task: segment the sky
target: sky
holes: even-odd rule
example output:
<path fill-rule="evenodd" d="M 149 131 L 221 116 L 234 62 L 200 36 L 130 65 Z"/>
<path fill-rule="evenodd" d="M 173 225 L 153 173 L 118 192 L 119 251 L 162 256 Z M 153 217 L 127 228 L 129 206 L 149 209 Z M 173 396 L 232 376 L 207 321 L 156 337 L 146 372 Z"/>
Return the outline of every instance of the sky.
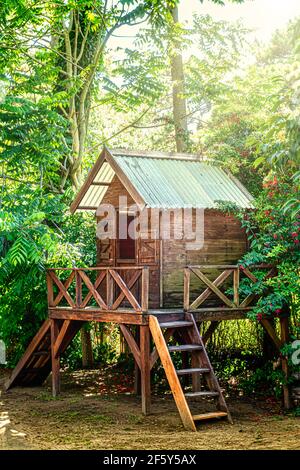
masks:
<path fill-rule="evenodd" d="M 232 4 L 229 0 L 225 0 L 226 6 L 219 6 L 214 4 L 209 0 L 204 0 L 202 4 L 200 0 L 180 0 L 179 9 L 179 18 L 180 22 L 184 22 L 191 23 L 193 13 L 204 14 L 210 14 L 216 20 L 221 20 L 234 21 L 241 19 L 245 27 L 254 31 L 250 36 L 254 39 L 266 42 L 270 39 L 275 31 L 284 27 L 288 22 L 300 15 L 300 0 L 247 0 L 242 4 Z M 121 38 L 111 38 L 110 45 L 114 48 L 121 44 L 124 47 L 131 45 L 131 40 L 137 32 L 137 28 L 124 26 L 120 31 Z"/>
<path fill-rule="evenodd" d="M 214 4 L 210 1 L 206 0 L 202 3 L 198 0 L 180 0 L 179 13 L 181 23 L 185 21 L 190 22 L 193 13 L 205 14 L 209 14 L 216 20 L 220 20 L 235 21 L 241 18 L 244 25 L 253 31 L 253 36 L 262 41 L 268 41 L 276 30 L 282 28 L 287 24 L 289 20 L 293 19 L 300 15 L 300 0 L 247 0 L 242 4 L 233 4 L 226 0 L 226 6 L 219 6 Z"/>

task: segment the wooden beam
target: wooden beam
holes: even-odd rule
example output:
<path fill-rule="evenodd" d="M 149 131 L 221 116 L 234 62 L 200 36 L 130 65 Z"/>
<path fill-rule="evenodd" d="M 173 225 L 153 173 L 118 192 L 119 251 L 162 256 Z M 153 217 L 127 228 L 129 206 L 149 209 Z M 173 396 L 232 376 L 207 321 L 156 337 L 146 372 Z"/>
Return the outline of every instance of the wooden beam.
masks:
<path fill-rule="evenodd" d="M 209 340 L 214 332 L 217 328 L 220 323 L 220 321 L 211 321 L 211 322 L 208 328 L 203 335 L 202 339 L 204 344 L 206 345 Z"/>
<path fill-rule="evenodd" d="M 106 276 L 106 301 L 108 308 L 109 309 L 114 310 L 113 304 L 114 302 L 114 284 L 113 279 L 109 271 L 107 271 Z"/>
<path fill-rule="evenodd" d="M 281 364 L 282 370 L 284 374 L 286 382 L 283 386 L 283 402 L 284 408 L 288 410 L 292 408 L 291 392 L 289 382 L 288 384 L 289 376 L 289 372 L 288 357 L 281 357 Z M 280 322 L 281 340 L 283 344 L 287 343 L 289 340 L 289 317 L 280 318 Z"/>
<path fill-rule="evenodd" d="M 191 272 L 189 268 L 185 268 L 184 271 L 184 310 L 187 311 L 189 310 L 190 296 L 190 276 Z"/>
<path fill-rule="evenodd" d="M 128 327 L 123 324 L 120 324 L 120 329 L 134 357 L 135 361 L 140 369 L 141 369 L 141 357 L 140 350 L 131 332 L 128 328 Z"/>
<path fill-rule="evenodd" d="M 247 277 L 255 283 L 258 281 L 257 277 L 247 268 L 243 268 L 242 271 Z"/>
<path fill-rule="evenodd" d="M 154 366 L 156 362 L 159 357 L 158 349 L 155 347 L 154 348 L 150 355 L 150 368 L 151 370 Z M 174 328 L 169 328 L 165 331 L 164 336 L 164 337 L 166 344 L 174 332 Z"/>
<path fill-rule="evenodd" d="M 135 202 L 141 207 L 145 207 L 145 202 L 144 200 L 127 176 L 119 166 L 113 156 L 108 149 L 104 149 L 106 159 L 117 176 Z"/>
<path fill-rule="evenodd" d="M 122 324 L 134 324 L 139 325 L 148 323 L 147 316 L 139 314 L 135 312 L 128 312 L 128 310 L 108 311 L 102 311 L 98 308 L 80 309 L 65 309 L 61 307 L 56 309 L 54 308 L 49 309 L 49 317 L 53 319 L 59 319 L 63 320 L 65 319 L 81 321 L 85 322 L 86 321 L 110 322 Z"/>
<path fill-rule="evenodd" d="M 82 279 L 78 271 L 76 271 L 76 307 L 80 307 L 82 303 Z"/>
<path fill-rule="evenodd" d="M 54 299 L 53 284 L 53 280 L 48 271 L 46 275 L 47 289 L 47 294 L 48 306 L 54 306 Z"/>
<path fill-rule="evenodd" d="M 218 321 L 225 320 L 223 321 L 230 320 L 243 320 L 247 319 L 247 312 L 251 311 L 251 308 L 243 308 L 245 309 L 237 308 L 209 308 L 201 309 L 193 310 L 189 313 L 192 313 L 194 317 L 197 322 L 202 321 Z"/>
<path fill-rule="evenodd" d="M 140 396 L 141 394 L 141 375 L 140 368 L 136 361 L 135 360 L 134 375 L 134 391 L 137 396 Z M 140 329 L 139 327 L 135 327 L 135 333 L 134 337 L 135 337 L 136 344 L 140 345 Z"/>
<path fill-rule="evenodd" d="M 279 337 L 278 337 L 276 332 L 270 321 L 266 319 L 261 320 L 261 322 L 262 325 L 272 340 L 277 349 L 280 351 L 281 348 L 283 344 Z"/>
<path fill-rule="evenodd" d="M 89 172 L 87 177 L 83 185 L 70 206 L 70 211 L 72 214 L 75 212 L 83 198 L 97 174 L 101 167 L 105 161 L 105 149 L 103 149 L 99 156 L 94 165 Z"/>
<path fill-rule="evenodd" d="M 234 302 L 235 306 L 238 307 L 239 305 L 239 292 L 240 276 L 240 272 L 239 268 L 233 270 L 233 284 Z"/>
<path fill-rule="evenodd" d="M 140 326 L 140 359 L 141 367 L 140 366 L 141 374 L 141 389 L 142 407 L 142 411 L 144 415 L 150 414 L 151 400 L 151 387 L 150 364 L 150 332 L 148 324 L 147 326 Z"/>
<path fill-rule="evenodd" d="M 53 397 L 56 397 L 60 392 L 60 359 L 59 355 L 55 355 L 55 344 L 57 340 L 59 333 L 58 321 L 53 319 L 51 319 L 51 349 L 52 371 L 52 393 Z"/>
<path fill-rule="evenodd" d="M 53 352 L 55 359 L 60 353 L 60 351 L 63 340 L 71 322 L 70 320 L 64 320 L 63 324 L 60 330 L 53 348 Z"/>
<path fill-rule="evenodd" d="M 143 313 L 145 313 L 148 311 L 149 293 L 149 267 L 145 266 L 142 271 L 142 278 L 141 297 L 141 305 Z"/>

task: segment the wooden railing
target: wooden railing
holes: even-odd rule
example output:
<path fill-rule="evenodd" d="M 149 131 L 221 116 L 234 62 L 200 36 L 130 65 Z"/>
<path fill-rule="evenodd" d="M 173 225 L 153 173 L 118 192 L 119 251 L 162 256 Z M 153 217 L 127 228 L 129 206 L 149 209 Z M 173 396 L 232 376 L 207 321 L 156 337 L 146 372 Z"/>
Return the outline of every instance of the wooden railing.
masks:
<path fill-rule="evenodd" d="M 106 312 L 120 310 L 124 309 L 138 313 L 146 312 L 148 309 L 149 285 L 149 267 L 106 267 L 84 268 L 55 268 L 47 270 L 48 308 L 63 307 L 70 307 L 74 309 L 82 309 L 95 307 Z"/>
<path fill-rule="evenodd" d="M 253 271 L 257 272 L 262 270 L 266 271 L 262 277 L 263 280 L 276 275 L 276 267 L 265 264 L 259 265 L 252 265 L 251 268 L 238 265 L 207 265 L 187 266 L 184 271 L 184 309 L 187 311 L 208 307 L 205 302 L 214 294 L 214 307 L 237 309 L 242 309 L 252 307 L 257 300 L 259 296 L 253 293 L 245 295 L 243 299 L 240 290 L 240 282 L 241 276 L 248 278 L 252 284 L 259 282 L 259 278 Z M 191 300 L 191 278 L 192 276 L 201 281 L 203 289 L 195 299 Z M 207 272 L 215 272 L 222 271 L 213 281 L 209 278 Z M 232 295 L 225 294 L 230 290 L 232 291 Z M 219 288 L 223 286 L 223 291 Z M 193 287 L 193 292 L 196 290 Z"/>

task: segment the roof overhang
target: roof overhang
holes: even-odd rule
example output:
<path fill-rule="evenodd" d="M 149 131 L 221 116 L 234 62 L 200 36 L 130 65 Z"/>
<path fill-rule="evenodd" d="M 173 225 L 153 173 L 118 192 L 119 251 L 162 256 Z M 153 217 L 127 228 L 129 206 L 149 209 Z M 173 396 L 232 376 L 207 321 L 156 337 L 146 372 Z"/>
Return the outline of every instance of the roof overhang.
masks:
<path fill-rule="evenodd" d="M 70 206 L 70 211 L 72 214 L 76 211 L 84 210 L 85 211 L 96 211 L 104 196 L 114 176 L 116 175 L 124 186 L 137 205 L 141 208 L 145 207 L 145 202 L 133 185 L 127 176 L 122 170 L 114 159 L 112 153 L 105 147 L 104 147 L 99 157 L 89 172 L 83 185 Z"/>

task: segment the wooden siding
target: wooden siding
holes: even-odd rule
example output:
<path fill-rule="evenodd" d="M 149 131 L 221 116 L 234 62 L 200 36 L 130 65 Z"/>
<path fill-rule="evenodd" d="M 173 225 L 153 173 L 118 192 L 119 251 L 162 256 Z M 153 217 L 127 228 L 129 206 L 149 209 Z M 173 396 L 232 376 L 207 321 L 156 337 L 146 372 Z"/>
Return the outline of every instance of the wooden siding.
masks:
<path fill-rule="evenodd" d="M 186 251 L 186 240 L 163 240 L 163 307 L 181 307 L 183 304 L 183 268 L 187 265 L 207 264 L 211 265 L 224 264 L 235 264 L 247 249 L 247 242 L 246 235 L 239 222 L 236 218 L 224 214 L 216 210 L 206 210 L 204 214 L 204 244 L 202 249 Z M 197 280 L 192 278 L 191 283 L 191 294 L 199 292 Z M 215 278 L 217 273 L 210 271 L 208 274 L 210 278 Z M 173 227 L 175 231 L 178 227 Z M 174 223 L 171 216 L 171 221 Z"/>

